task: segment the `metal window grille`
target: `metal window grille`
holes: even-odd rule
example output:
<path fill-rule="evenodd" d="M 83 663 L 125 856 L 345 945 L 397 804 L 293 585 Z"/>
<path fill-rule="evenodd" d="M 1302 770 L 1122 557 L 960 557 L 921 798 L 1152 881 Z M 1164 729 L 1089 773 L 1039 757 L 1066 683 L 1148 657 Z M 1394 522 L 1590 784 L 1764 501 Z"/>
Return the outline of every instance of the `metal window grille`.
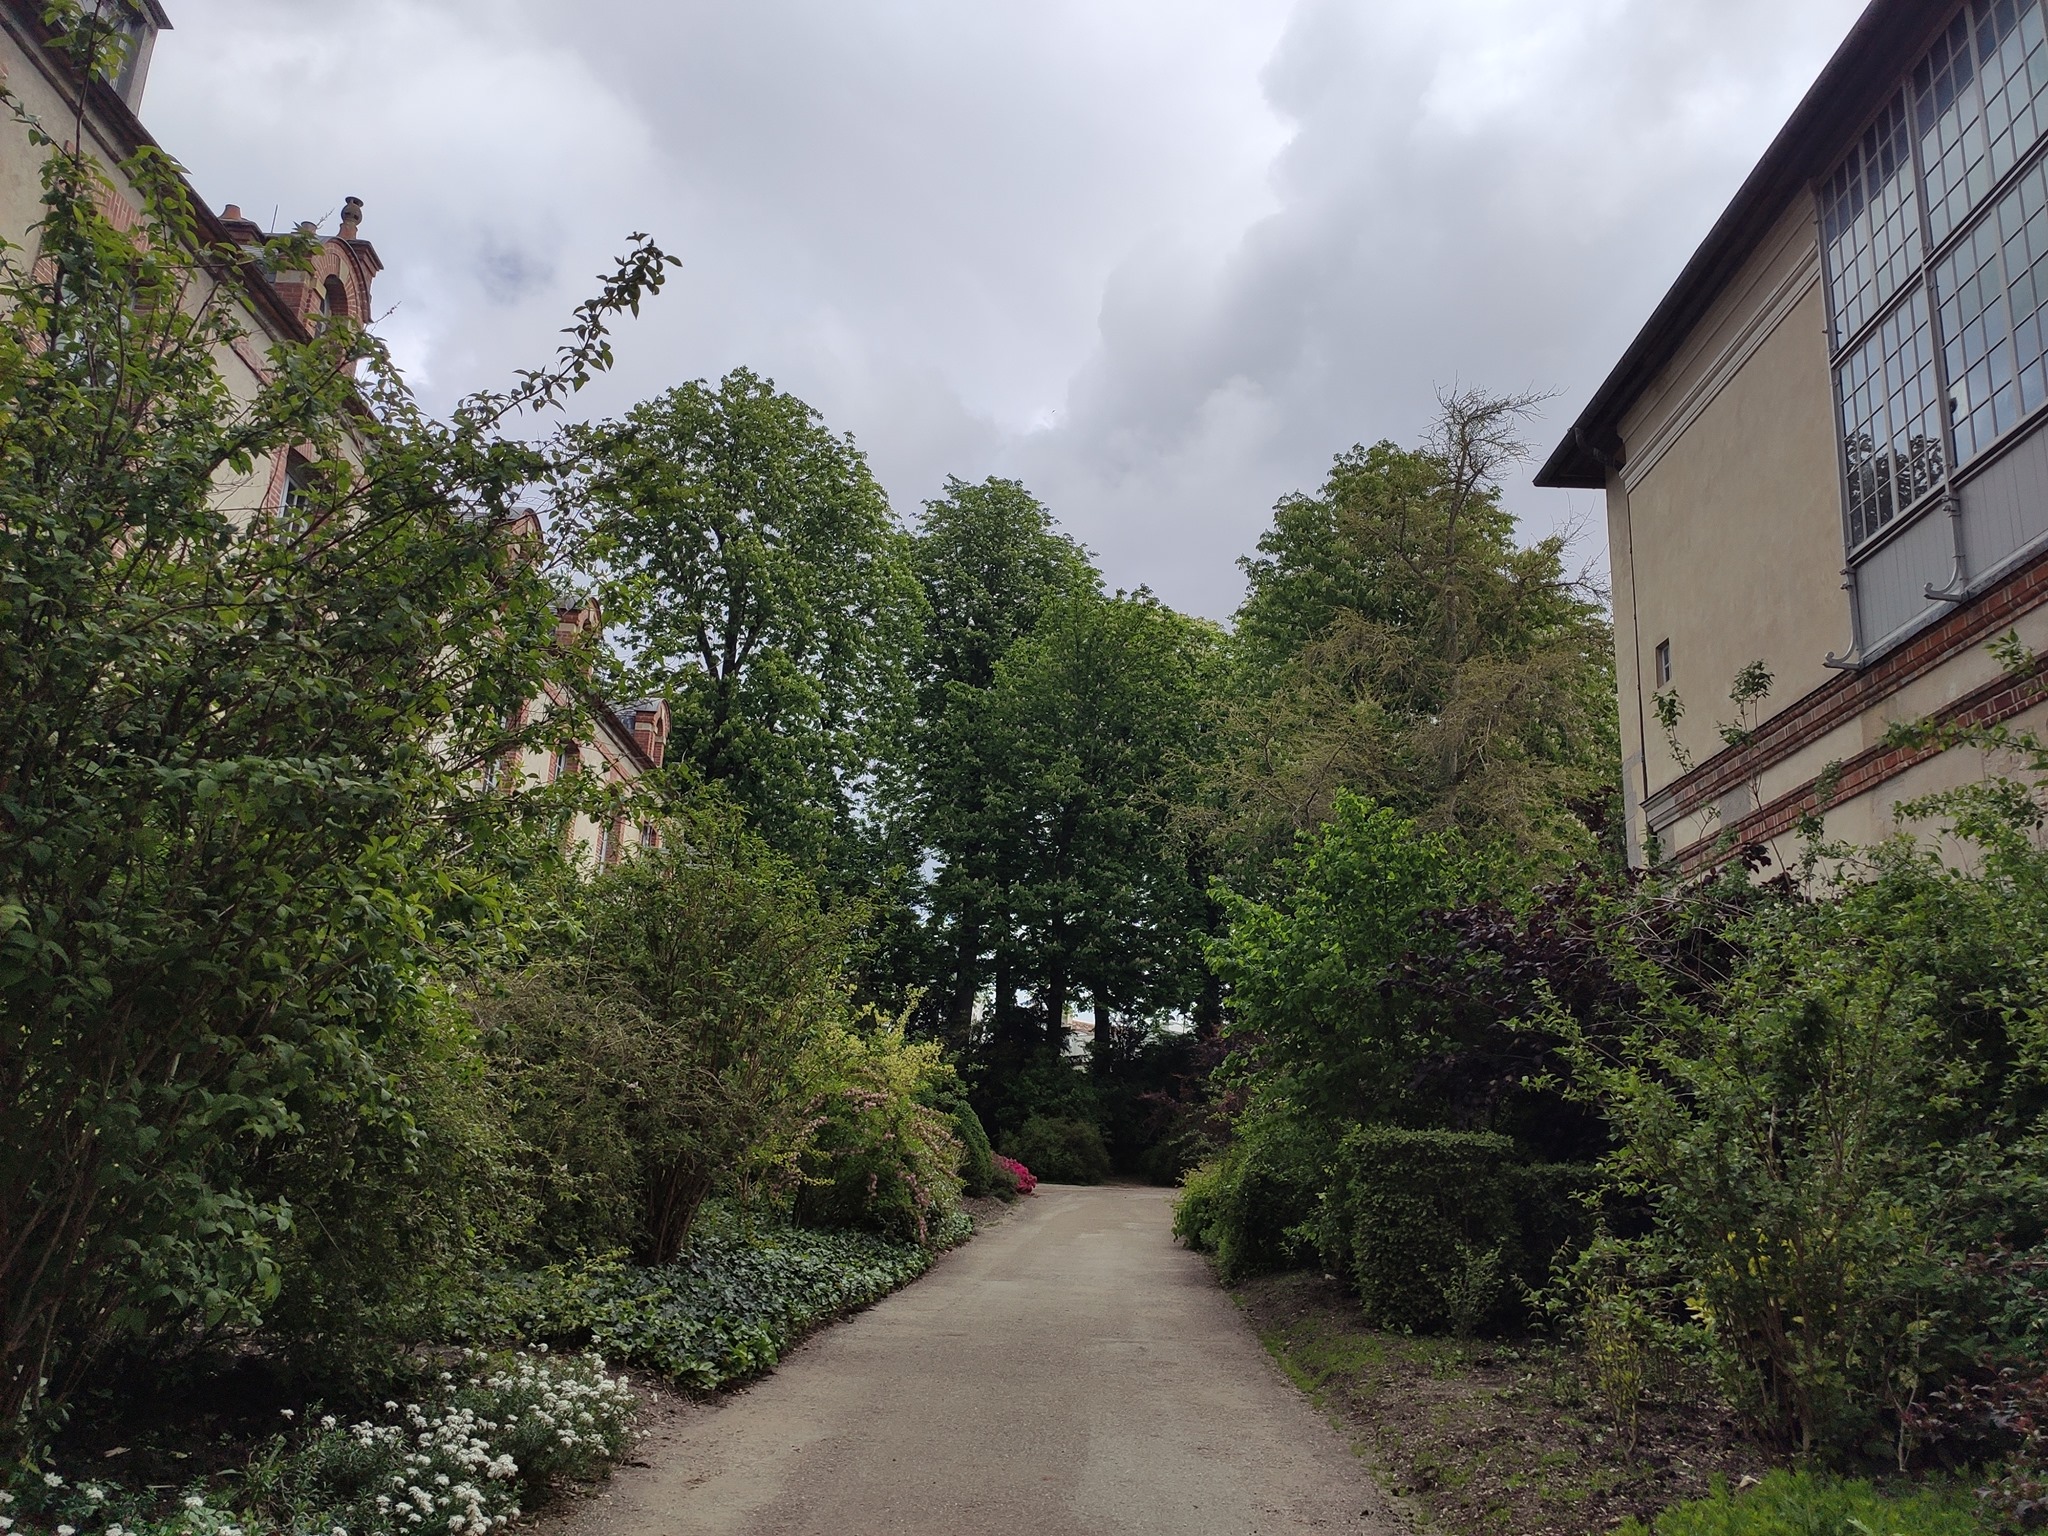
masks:
<path fill-rule="evenodd" d="M 1843 437 L 1848 544 L 1853 551 L 1928 499 L 1954 467 L 1971 461 L 2048 401 L 2048 55 L 2048 0 L 1970 0 L 1958 5 L 1929 50 L 1820 188 L 1822 230 Z"/>
<path fill-rule="evenodd" d="M 1921 239 L 1903 97 L 1892 100 L 1826 183 L 1822 194 L 1824 243 L 1827 251 L 1837 347 L 1857 333 L 1915 274 L 1921 262 Z"/>
<path fill-rule="evenodd" d="M 1844 360 L 1836 372 L 1845 423 L 1851 546 L 1861 545 L 1939 485 L 1944 475 L 1944 457 L 1933 362 L 1933 343 L 1924 291 L 1918 287 Z"/>

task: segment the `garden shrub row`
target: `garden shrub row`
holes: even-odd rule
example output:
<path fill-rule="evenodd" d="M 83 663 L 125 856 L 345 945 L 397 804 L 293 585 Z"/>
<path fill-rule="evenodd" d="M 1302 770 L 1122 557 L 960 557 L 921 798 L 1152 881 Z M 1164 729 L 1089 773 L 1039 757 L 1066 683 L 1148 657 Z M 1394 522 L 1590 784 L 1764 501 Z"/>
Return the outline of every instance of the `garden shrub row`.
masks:
<path fill-rule="evenodd" d="M 1384 1328 L 1469 1335 L 1513 1328 L 1527 1322 L 1526 1296 L 1546 1282 L 1553 1261 L 1582 1247 L 1590 1221 L 1582 1197 L 1596 1177 L 1592 1168 L 1530 1163 L 1509 1138 L 1496 1134 L 1361 1126 L 1340 1142 L 1314 1227 L 1323 1268 L 1354 1284 L 1369 1322 Z"/>
<path fill-rule="evenodd" d="M 821 1324 L 870 1304 L 922 1274 L 932 1262 L 929 1248 L 856 1231 L 824 1231 L 791 1227 L 749 1238 L 737 1233 L 699 1232 L 675 1264 L 638 1268 L 608 1259 L 506 1275 L 484 1286 L 457 1327 L 473 1336 L 591 1347 L 614 1362 L 643 1367 L 686 1387 L 711 1391 L 769 1370 L 800 1339 Z M 956 1215 L 936 1235 L 939 1247 L 965 1239 L 972 1224 Z"/>
<path fill-rule="evenodd" d="M 1545 1282 L 1555 1258 L 1582 1245 L 1591 1222 L 1582 1198 L 1596 1177 L 1592 1168 L 1531 1162 L 1510 1138 L 1496 1134 L 1359 1125 L 1347 1131 L 1331 1153 L 1318 1137 L 1277 1119 L 1247 1124 L 1247 1135 L 1188 1179 L 1176 1212 L 1176 1232 L 1193 1247 L 1213 1253 L 1226 1280 L 1313 1262 L 1355 1287 L 1367 1317 L 1375 1326 L 1425 1332 L 1481 1333 L 1512 1328 L 1527 1321 L 1526 1296 Z"/>

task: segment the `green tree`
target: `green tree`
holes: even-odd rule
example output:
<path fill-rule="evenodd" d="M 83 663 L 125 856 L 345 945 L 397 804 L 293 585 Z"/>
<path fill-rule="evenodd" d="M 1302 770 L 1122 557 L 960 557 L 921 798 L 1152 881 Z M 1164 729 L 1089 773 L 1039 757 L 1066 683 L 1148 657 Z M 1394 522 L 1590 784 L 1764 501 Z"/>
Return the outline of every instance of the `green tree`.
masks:
<path fill-rule="evenodd" d="M 1498 476 L 1524 454 L 1515 429 L 1534 401 L 1466 393 L 1447 397 L 1438 427 L 1419 450 L 1383 442 L 1339 455 L 1321 492 L 1285 498 L 1245 570 L 1250 584 L 1236 624 L 1241 699 L 1233 721 L 1234 746 L 1217 792 L 1219 822 L 1254 878 L 1287 850 L 1295 833 L 1327 819 L 1339 789 L 1369 795 L 1432 828 L 1457 827 L 1557 861 L 1588 855 L 1608 825 L 1617 756 L 1609 629 L 1596 598 L 1564 573 L 1562 536 L 1518 547 L 1512 517 L 1500 503 Z"/>
<path fill-rule="evenodd" d="M 555 402 L 609 362 L 605 322 L 659 286 L 668 260 L 644 242 L 579 318 L 559 363 L 436 424 L 418 411 L 372 339 L 345 321 L 274 349 L 254 399 L 233 399 L 215 364 L 242 340 L 235 299 L 244 252 L 204 250 L 176 168 L 148 149 L 123 167 L 144 208 L 135 229 L 118 230 L 97 211 L 108 190 L 97 166 L 49 146 L 37 266 L 8 250 L 0 270 L 0 1105 L 0 1434 L 12 1433 L 41 1395 L 62 1397 L 108 1342 L 191 1326 L 254 1322 L 279 1288 L 278 1246 L 297 1218 L 283 1149 L 325 1115 L 369 1120 L 415 1142 L 390 1054 L 411 1033 L 430 975 L 487 943 L 510 917 L 503 868 L 523 801 L 484 792 L 478 767 L 512 746 L 503 722 L 557 664 L 548 581 L 503 538 L 503 523 L 549 456 L 500 432 L 508 413 Z M 298 451 L 310 500 L 264 511 L 231 493 L 277 456 Z M 276 244 L 262 259 L 280 267 L 309 260 L 305 241 Z"/>
<path fill-rule="evenodd" d="M 813 869 L 841 869 L 860 860 L 857 824 L 888 792 L 874 777 L 911 704 L 910 670 L 923 610 L 904 535 L 853 440 L 832 434 L 811 407 L 743 368 L 717 383 L 688 383 L 631 409 L 623 418 L 576 430 L 581 560 L 597 577 L 606 619 L 623 646 L 614 686 L 666 697 L 674 714 L 669 754 L 703 781 L 720 785 L 774 846 Z"/>
<path fill-rule="evenodd" d="M 1033 994 L 1034 1028 L 1051 1048 L 1062 1046 L 1069 1006 L 1086 993 L 1104 1042 L 1116 1017 L 1143 1019 L 1189 1004 L 1196 989 L 1205 892 L 1194 878 L 1173 812 L 1177 776 L 1205 750 L 1210 662 L 1219 638 L 1214 628 L 1175 613 L 1142 591 L 1133 595 L 1085 596 L 1054 602 L 997 666 L 994 684 L 974 706 L 972 721 L 988 768 L 982 811 L 1005 882 L 1013 976 Z"/>
<path fill-rule="evenodd" d="M 570 902 L 571 923 L 540 962 L 479 991 L 474 999 L 548 1218 L 541 1236 L 559 1250 L 629 1243 L 648 1264 L 668 1264 L 681 1252 L 704 1200 L 721 1187 L 751 1206 L 759 1194 L 789 1193 L 825 1092 L 820 1059 L 845 1013 L 844 968 L 854 906 L 822 910 L 812 882 L 725 812 L 704 811 L 666 825 L 662 842 L 591 880 Z"/>
<path fill-rule="evenodd" d="M 1416 1103 L 1410 1089 L 1419 1064 L 1446 1047 L 1435 1016 L 1399 981 L 1403 961 L 1449 944 L 1448 931 L 1425 918 L 1486 893 L 1483 875 L 1449 834 L 1428 834 L 1391 809 L 1340 790 L 1327 823 L 1279 871 L 1286 895 L 1270 903 L 1232 896 L 1229 935 L 1212 947 L 1211 960 L 1231 991 L 1225 1034 L 1236 1050 L 1226 1075 L 1248 1090 L 1253 1108 L 1277 1104 L 1323 1128 L 1323 1145 L 1333 1148 L 1343 1126 L 1356 1120 L 1428 1124 L 1429 1106 Z"/>
<path fill-rule="evenodd" d="M 959 1049 L 967 1044 L 977 999 L 992 982 L 997 997 L 1015 992 L 1009 874 L 987 800 L 991 776 L 1001 768 L 982 705 L 1002 660 L 1054 602 L 1097 594 L 1101 580 L 1082 549 L 1057 531 L 1051 515 L 1016 481 L 992 478 L 977 485 L 950 479 L 945 496 L 926 504 L 911 556 L 927 602 L 916 720 L 900 747 L 913 784 L 914 839 L 931 876 L 916 896 L 917 931 L 903 934 L 898 951 L 899 988 L 925 988 L 924 1017 Z"/>

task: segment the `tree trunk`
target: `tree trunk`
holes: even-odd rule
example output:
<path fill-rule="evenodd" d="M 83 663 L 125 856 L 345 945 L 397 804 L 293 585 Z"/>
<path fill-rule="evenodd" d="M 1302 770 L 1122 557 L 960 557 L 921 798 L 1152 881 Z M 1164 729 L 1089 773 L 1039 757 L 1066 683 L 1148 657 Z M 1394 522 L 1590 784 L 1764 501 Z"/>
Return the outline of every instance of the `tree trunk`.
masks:
<path fill-rule="evenodd" d="M 1056 1056 L 1063 1054 L 1066 1046 L 1066 1012 L 1068 1001 L 1069 980 L 1065 944 L 1065 923 L 1057 920 L 1051 926 L 1042 999 L 1045 1015 L 1046 1042 Z"/>
<path fill-rule="evenodd" d="M 979 990 L 981 924 L 977 914 L 970 908 L 962 911 L 958 922 L 953 995 L 949 1001 L 945 1026 L 949 1046 L 957 1052 L 965 1052 L 971 1041 L 973 1007 Z"/>
<path fill-rule="evenodd" d="M 697 1215 L 712 1186 L 711 1172 L 693 1159 L 680 1159 L 654 1177 L 648 1193 L 646 1260 L 654 1267 L 674 1263 L 686 1243 Z"/>

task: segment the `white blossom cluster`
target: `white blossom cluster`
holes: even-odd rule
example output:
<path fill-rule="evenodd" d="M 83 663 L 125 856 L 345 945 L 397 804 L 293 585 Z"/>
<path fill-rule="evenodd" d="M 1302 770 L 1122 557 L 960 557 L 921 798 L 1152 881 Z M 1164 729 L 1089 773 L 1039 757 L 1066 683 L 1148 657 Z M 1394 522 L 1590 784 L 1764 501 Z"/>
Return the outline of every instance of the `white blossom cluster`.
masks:
<path fill-rule="evenodd" d="M 291 1536 L 403 1536 L 412 1532 L 479 1536 L 518 1519 L 520 1489 L 562 1475 L 592 1475 L 625 1446 L 635 1398 L 624 1376 L 611 1376 L 597 1356 L 551 1359 L 543 1347 L 495 1359 L 475 1350 L 466 1354 L 463 1372 L 445 1371 L 431 1402 L 384 1403 L 386 1418 L 346 1424 L 326 1415 L 290 1455 L 301 1482 L 339 1481 L 336 1509 L 345 1519 L 293 1528 Z M 65 1522 L 46 1527 L 20 1520 L 11 1495 L 0 1489 L 0 1536 L 192 1536 L 259 1536 L 254 1527 L 196 1493 L 185 1496 L 181 1507 L 137 1527 L 104 1517 L 105 1492 L 93 1483 L 72 1488 L 55 1472 L 42 1474 L 48 1493 L 63 1497 Z"/>

